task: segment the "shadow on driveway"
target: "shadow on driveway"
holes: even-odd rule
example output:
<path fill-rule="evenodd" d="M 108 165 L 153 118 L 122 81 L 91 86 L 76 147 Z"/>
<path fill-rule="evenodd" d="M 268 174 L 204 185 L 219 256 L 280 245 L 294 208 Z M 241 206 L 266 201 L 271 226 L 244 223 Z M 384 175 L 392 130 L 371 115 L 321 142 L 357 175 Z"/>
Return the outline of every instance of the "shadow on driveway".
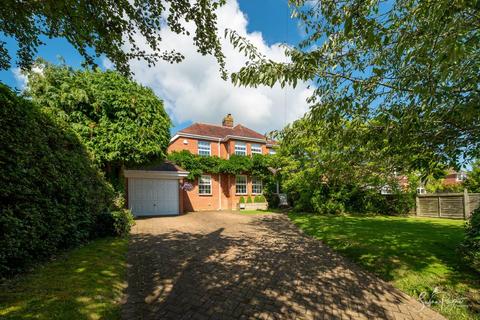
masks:
<path fill-rule="evenodd" d="M 125 319 L 364 319 L 370 318 L 393 319 L 443 319 L 439 315 L 372 275 L 360 269 L 329 249 L 320 242 L 304 235 L 285 217 L 280 215 L 244 216 L 235 213 L 194 213 L 174 218 L 157 218 L 138 221 L 132 237 L 128 258 L 129 266 L 127 291 L 121 317 Z"/>

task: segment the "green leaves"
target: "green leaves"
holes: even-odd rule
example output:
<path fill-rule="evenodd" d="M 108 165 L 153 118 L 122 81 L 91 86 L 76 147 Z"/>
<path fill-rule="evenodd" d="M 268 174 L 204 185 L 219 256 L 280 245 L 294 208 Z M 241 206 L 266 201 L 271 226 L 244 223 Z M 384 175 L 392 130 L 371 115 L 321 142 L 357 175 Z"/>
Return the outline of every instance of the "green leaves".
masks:
<path fill-rule="evenodd" d="M 96 222 L 99 215 L 109 210 L 112 204 L 113 190 L 93 163 L 77 136 L 62 119 L 43 112 L 38 106 L 26 99 L 17 96 L 6 87 L 0 84 L 0 174 L 2 178 L 0 185 L 0 276 L 19 272 L 32 263 L 50 256 L 58 250 L 77 245 L 88 240 L 96 235 Z"/>
<path fill-rule="evenodd" d="M 73 70 L 64 66 L 56 66 L 45 64 L 41 73 L 30 73 L 27 93 L 52 116 L 62 118 L 70 125 L 90 153 L 97 164 L 115 177 L 122 165 L 130 165 L 146 163 L 158 159 L 165 158 L 170 136 L 169 130 L 171 125 L 170 119 L 164 109 L 163 103 L 151 90 L 136 83 L 113 71 L 102 72 L 98 70 Z"/>
<path fill-rule="evenodd" d="M 131 73 L 129 64 L 131 60 L 143 60 L 149 65 L 155 65 L 160 59 L 174 63 L 182 61 L 185 56 L 175 50 L 167 51 L 161 49 L 162 36 L 160 32 L 164 29 L 168 29 L 177 34 L 190 36 L 187 25 L 193 26 L 192 41 L 202 55 L 213 55 L 218 61 L 223 78 L 226 78 L 225 61 L 217 34 L 217 20 L 216 11 L 224 4 L 225 0 L 198 1 L 182 0 L 156 0 L 134 1 L 123 0 L 109 1 L 80 1 L 70 0 L 60 1 L 50 0 L 21 3 L 11 0 L 5 0 L 0 11 L 0 30 L 5 36 L 14 38 L 18 42 L 19 48 L 17 52 L 19 66 L 24 70 L 28 70 L 32 65 L 38 46 L 42 44 L 41 37 L 51 38 L 64 37 L 73 45 L 83 57 L 87 65 L 96 66 L 95 59 L 104 54 L 122 74 L 127 75 Z M 11 57 L 4 43 L 0 42 L 0 69 L 9 69 Z"/>
<path fill-rule="evenodd" d="M 252 175 L 266 180 L 271 178 L 271 174 L 268 170 L 268 166 L 270 165 L 270 156 L 256 154 L 251 157 L 235 155 L 231 155 L 229 159 L 222 159 L 216 156 L 212 156 L 206 157 L 193 154 L 186 150 L 177 152 L 173 152 L 168 155 L 168 160 L 169 160 L 190 172 L 188 179 L 193 180 L 203 174 L 208 173 L 222 173 L 234 175 L 248 173 Z"/>
<path fill-rule="evenodd" d="M 311 2 L 290 1 L 295 15 L 306 29 L 307 38 L 296 48 L 287 48 L 285 52 L 292 62 L 283 63 L 262 59 L 254 49 L 250 49 L 255 59 L 232 75 L 232 81 L 237 85 L 253 86 L 264 85 L 295 85 L 297 81 L 312 81 L 315 91 L 308 101 L 315 119 L 334 121 L 340 117 L 370 120 L 381 117 L 386 130 L 377 133 L 390 140 L 390 146 L 381 147 L 395 149 L 403 157 L 402 166 L 409 161 L 412 169 L 430 170 L 437 163 L 459 164 L 480 157 L 480 71 L 480 27 L 478 20 L 480 9 L 474 2 L 441 0 L 437 1 L 374 1 L 352 0 L 343 1 L 323 0 Z M 240 36 L 233 36 L 234 46 L 239 46 L 244 42 Z"/>

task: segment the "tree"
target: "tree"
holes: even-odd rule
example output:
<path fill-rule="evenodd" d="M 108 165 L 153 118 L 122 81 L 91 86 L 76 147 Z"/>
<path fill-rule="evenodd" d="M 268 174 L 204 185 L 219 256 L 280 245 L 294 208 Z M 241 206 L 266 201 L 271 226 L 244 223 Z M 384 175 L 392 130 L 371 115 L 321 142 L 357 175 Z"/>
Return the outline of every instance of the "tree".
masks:
<path fill-rule="evenodd" d="M 308 115 L 288 126 L 278 134 L 281 144 L 276 165 L 282 168 L 281 172 L 284 189 L 297 210 L 327 213 L 336 213 L 345 211 L 364 212 L 380 212 L 389 214 L 403 212 L 408 209 L 408 193 L 402 196 L 388 198 L 379 194 L 382 188 L 387 187 L 389 191 L 395 194 L 403 190 L 396 175 L 402 173 L 402 168 L 396 167 L 397 160 L 381 151 L 389 144 L 383 137 L 370 130 L 372 120 L 362 125 L 359 120 L 344 118 L 334 120 L 311 119 L 312 115 Z M 414 179 L 410 179 L 410 190 L 416 190 L 416 185 Z"/>
<path fill-rule="evenodd" d="M 18 42 L 19 48 L 17 52 L 19 66 L 24 70 L 28 70 L 32 63 L 38 47 L 43 44 L 42 37 L 65 37 L 83 57 L 88 65 L 95 66 L 95 58 L 104 55 L 115 64 L 116 68 L 124 74 L 130 74 L 129 61 L 133 59 L 144 60 L 151 66 L 161 59 L 173 62 L 179 62 L 185 57 L 179 52 L 162 50 L 161 45 L 162 37 L 160 31 L 168 28 L 176 34 L 190 36 L 188 25 L 193 25 L 194 32 L 193 41 L 200 53 L 214 55 L 219 63 L 222 71 L 225 65 L 216 27 L 216 11 L 226 0 L 204 0 L 200 1 L 180 0 L 144 0 L 136 1 L 120 0 L 110 1 L 88 0 L 84 1 L 76 0 L 58 1 L 54 0 L 34 1 L 26 1 L 4 0 L 0 9 L 0 31 L 8 37 L 12 37 Z M 0 42 L 0 69 L 9 69 L 11 58 L 4 42 Z M 147 49 L 141 48 L 141 43 L 146 43 Z"/>
<path fill-rule="evenodd" d="M 371 128 L 390 141 L 387 151 L 390 155 L 405 155 L 412 169 L 429 170 L 439 162 L 454 165 L 480 156 L 480 60 L 480 8 L 477 1 L 450 0 L 418 1 L 409 0 L 379 1 L 348 0 L 344 1 L 328 0 L 317 1 L 289 0 L 294 7 L 293 13 L 305 27 L 307 37 L 299 47 L 285 49 L 291 62 L 279 63 L 265 58 L 247 41 L 233 31 L 227 32 L 231 42 L 250 57 L 249 64 L 231 76 L 234 83 L 249 86 L 282 84 L 295 86 L 298 81 L 311 81 L 315 88 L 313 96 L 309 99 L 315 116 L 311 119 L 335 119 L 341 116 L 363 119 L 376 119 Z M 362 127 L 366 121 L 358 121 Z"/>
<path fill-rule="evenodd" d="M 477 160 L 472 166 L 472 170 L 468 174 L 467 179 L 464 183 L 465 188 L 470 192 L 476 193 L 480 193 L 480 160 Z"/>
<path fill-rule="evenodd" d="M 165 157 L 169 141 L 171 122 L 163 106 L 163 102 L 155 95 L 151 89 L 144 87 L 126 78 L 117 72 L 113 71 L 103 72 L 99 70 L 74 70 L 65 66 L 57 66 L 44 64 L 40 73 L 30 72 L 27 93 L 37 104 L 43 107 L 46 112 L 67 122 L 78 136 L 92 156 L 94 162 L 106 171 L 110 178 L 116 178 L 121 167 L 125 165 L 141 164 Z"/>

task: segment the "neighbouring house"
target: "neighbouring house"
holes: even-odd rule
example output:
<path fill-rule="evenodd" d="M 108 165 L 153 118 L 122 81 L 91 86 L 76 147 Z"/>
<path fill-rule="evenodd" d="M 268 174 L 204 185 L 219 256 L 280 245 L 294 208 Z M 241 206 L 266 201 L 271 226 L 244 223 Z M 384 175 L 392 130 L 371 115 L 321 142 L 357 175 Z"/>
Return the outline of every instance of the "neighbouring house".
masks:
<path fill-rule="evenodd" d="M 454 186 L 462 184 L 467 178 L 467 173 L 464 171 L 457 171 L 453 169 L 449 169 L 442 183 L 445 186 Z"/>
<path fill-rule="evenodd" d="M 263 182 L 258 178 L 248 175 L 211 174 L 206 173 L 197 179 L 189 182 L 189 188 L 185 188 L 188 172 L 177 166 L 167 161 L 159 166 L 125 171 L 125 176 L 127 180 L 127 198 L 128 206 L 135 215 L 174 215 L 191 211 L 218 210 L 235 210 L 240 198 L 262 194 L 263 190 Z M 187 150 L 194 154 L 205 156 L 216 156 L 227 159 L 232 155 L 250 156 L 256 154 L 275 154 L 276 142 L 268 139 L 263 135 L 240 124 L 234 125 L 234 120 L 231 114 L 227 114 L 220 125 L 195 123 L 188 127 L 177 132 L 171 139 L 168 152 Z"/>

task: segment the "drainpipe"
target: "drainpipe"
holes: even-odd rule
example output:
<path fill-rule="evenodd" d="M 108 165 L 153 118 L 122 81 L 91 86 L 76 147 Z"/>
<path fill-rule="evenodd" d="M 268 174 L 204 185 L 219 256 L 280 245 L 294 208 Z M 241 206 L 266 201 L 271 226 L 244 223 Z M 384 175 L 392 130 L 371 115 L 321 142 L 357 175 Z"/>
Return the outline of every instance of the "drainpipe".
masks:
<path fill-rule="evenodd" d="M 219 171 L 218 175 L 219 191 L 219 210 L 222 210 L 222 191 L 221 178 L 221 174 Z M 221 138 L 219 138 L 218 141 L 218 155 L 221 159 L 221 148 L 220 144 Z"/>

